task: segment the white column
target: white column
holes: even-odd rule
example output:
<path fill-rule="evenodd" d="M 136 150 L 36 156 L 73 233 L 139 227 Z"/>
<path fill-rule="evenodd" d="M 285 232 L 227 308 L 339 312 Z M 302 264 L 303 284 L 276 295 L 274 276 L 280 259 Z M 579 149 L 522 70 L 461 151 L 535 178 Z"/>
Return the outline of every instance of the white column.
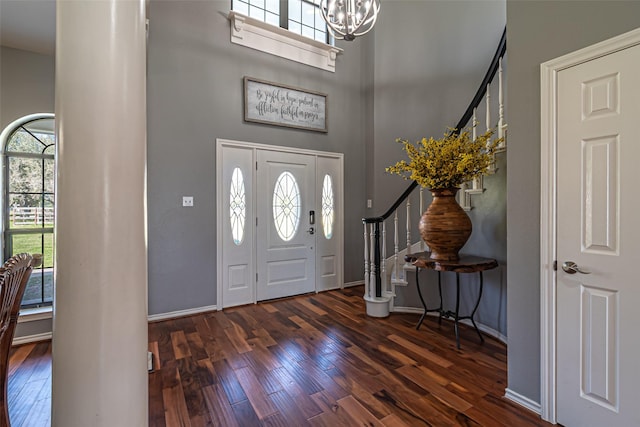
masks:
<path fill-rule="evenodd" d="M 144 0 L 108 0 L 92 1 L 58 0 L 56 5 L 57 23 L 56 58 L 56 98 L 55 107 L 57 131 L 56 276 L 53 328 L 52 427 L 85 427 L 148 426 L 147 328 L 146 185 L 146 45 Z"/>

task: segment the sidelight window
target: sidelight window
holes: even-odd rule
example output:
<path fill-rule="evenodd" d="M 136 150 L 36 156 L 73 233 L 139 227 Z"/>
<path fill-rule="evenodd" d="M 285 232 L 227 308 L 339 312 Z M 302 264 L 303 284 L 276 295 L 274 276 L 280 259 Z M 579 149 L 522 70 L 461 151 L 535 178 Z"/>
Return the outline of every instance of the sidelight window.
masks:
<path fill-rule="evenodd" d="M 328 174 L 324 176 L 321 195 L 322 211 L 322 222 L 324 234 L 327 239 L 331 238 L 333 234 L 334 214 L 334 198 L 333 187 L 331 178 Z"/>
<path fill-rule="evenodd" d="M 244 237 L 246 214 L 246 198 L 244 181 L 242 172 L 237 166 L 232 173 L 230 188 L 230 219 L 233 242 L 237 245 L 241 244 Z"/>

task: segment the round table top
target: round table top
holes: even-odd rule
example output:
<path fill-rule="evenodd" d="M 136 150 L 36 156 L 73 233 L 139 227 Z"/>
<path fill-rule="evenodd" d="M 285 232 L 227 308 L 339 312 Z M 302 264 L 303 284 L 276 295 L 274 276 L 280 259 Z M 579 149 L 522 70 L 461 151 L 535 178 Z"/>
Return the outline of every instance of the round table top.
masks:
<path fill-rule="evenodd" d="M 434 260 L 429 258 L 431 252 L 420 252 L 405 256 L 405 261 L 409 262 L 419 268 L 428 269 L 439 271 L 449 271 L 461 273 L 470 273 L 493 269 L 498 266 L 498 262 L 494 259 L 465 254 L 460 254 L 459 259 L 455 261 L 448 261 Z"/>

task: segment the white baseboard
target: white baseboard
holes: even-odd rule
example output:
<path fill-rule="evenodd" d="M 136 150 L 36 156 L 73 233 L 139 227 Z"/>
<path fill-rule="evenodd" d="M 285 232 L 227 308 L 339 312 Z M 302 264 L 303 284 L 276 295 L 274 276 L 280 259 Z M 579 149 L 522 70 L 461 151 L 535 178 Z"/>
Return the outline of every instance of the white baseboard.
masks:
<path fill-rule="evenodd" d="M 190 309 L 174 311 L 165 313 L 161 313 L 152 315 L 148 315 L 148 321 L 153 322 L 172 319 L 176 318 L 189 316 L 203 313 L 213 311 L 217 311 L 217 305 L 210 305 L 212 306 L 207 306 Z"/>
<path fill-rule="evenodd" d="M 12 340 L 12 346 L 14 346 L 36 342 L 50 340 L 52 339 L 52 332 L 45 332 L 45 333 L 16 337 Z"/>
<path fill-rule="evenodd" d="M 421 315 L 422 314 L 424 310 L 420 308 L 414 307 L 410 307 L 394 306 L 394 312 L 404 313 L 411 314 L 417 314 Z M 431 313 L 428 314 L 431 315 Z"/>
<path fill-rule="evenodd" d="M 360 280 L 362 281 L 358 281 L 348 282 L 344 283 L 343 288 L 353 287 L 357 286 L 364 285 L 364 280 Z"/>
<path fill-rule="evenodd" d="M 505 344 L 507 344 L 507 337 L 503 334 L 496 330 L 481 323 L 476 322 L 479 330 L 487 335 L 491 336 L 495 338 Z M 403 313 L 418 314 L 422 314 L 424 310 L 422 308 L 412 307 L 402 307 L 394 306 L 393 312 Z M 465 319 L 460 321 L 460 323 L 474 327 L 469 319 Z M 433 316 L 437 317 L 438 313 L 432 312 L 434 313 L 428 313 L 429 316 Z M 453 321 L 452 319 L 444 319 L 446 320 Z"/>
<path fill-rule="evenodd" d="M 505 391 L 505 398 L 539 415 L 541 414 L 541 405 L 538 403 L 522 395 L 507 388 Z"/>

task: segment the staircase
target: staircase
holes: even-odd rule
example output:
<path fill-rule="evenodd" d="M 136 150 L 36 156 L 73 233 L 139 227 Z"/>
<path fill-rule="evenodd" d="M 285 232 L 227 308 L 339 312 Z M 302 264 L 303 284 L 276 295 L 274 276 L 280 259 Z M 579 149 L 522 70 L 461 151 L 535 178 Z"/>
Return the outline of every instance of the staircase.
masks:
<path fill-rule="evenodd" d="M 364 265 L 365 299 L 368 315 L 372 317 L 386 317 L 393 311 L 397 288 L 407 286 L 407 272 L 415 270 L 412 265 L 404 265 L 404 255 L 428 250 L 417 231 L 418 220 L 426 208 L 425 190 L 418 187 L 417 182 L 412 182 L 402 194 L 382 216 L 363 218 L 364 230 Z M 493 58 L 481 84 L 471 102 L 454 129 L 471 128 L 474 140 L 478 129 L 482 129 L 479 114 L 484 116 L 484 129 L 496 128 L 498 138 L 505 138 L 500 147 L 500 151 L 506 150 L 506 134 L 507 126 L 504 115 L 503 78 L 502 62 L 506 52 L 506 28 Z M 458 201 L 462 208 L 469 212 L 473 208 L 472 197 L 482 195 L 485 190 L 482 177 L 462 185 L 458 195 Z M 392 227 L 393 241 L 387 237 L 387 226 Z"/>

